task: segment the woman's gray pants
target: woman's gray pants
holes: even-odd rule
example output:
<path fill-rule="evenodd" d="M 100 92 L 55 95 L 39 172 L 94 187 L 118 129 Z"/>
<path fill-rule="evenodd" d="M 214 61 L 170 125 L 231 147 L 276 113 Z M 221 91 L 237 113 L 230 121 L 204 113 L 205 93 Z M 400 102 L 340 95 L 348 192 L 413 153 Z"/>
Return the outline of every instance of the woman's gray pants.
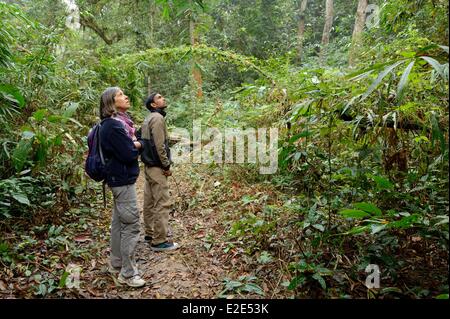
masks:
<path fill-rule="evenodd" d="M 137 206 L 137 200 L 135 184 L 117 187 L 111 187 L 114 199 L 114 203 L 111 228 L 111 253 L 110 257 L 111 265 L 116 268 L 121 268 L 121 275 L 126 278 L 139 274 L 135 261 L 134 252 L 139 239 L 140 229 L 140 223 L 139 212 Z"/>

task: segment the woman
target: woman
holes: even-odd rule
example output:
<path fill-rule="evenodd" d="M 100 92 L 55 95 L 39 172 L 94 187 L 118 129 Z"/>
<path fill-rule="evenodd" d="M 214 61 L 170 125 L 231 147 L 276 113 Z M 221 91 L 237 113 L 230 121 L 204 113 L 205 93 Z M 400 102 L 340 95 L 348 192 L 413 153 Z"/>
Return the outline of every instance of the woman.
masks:
<path fill-rule="evenodd" d="M 139 174 L 138 155 L 138 150 L 141 146 L 140 142 L 132 140 L 133 135 L 129 135 L 129 130 L 122 121 L 117 120 L 117 114 L 125 113 L 131 107 L 128 98 L 119 87 L 109 87 L 102 93 L 100 103 L 100 116 L 102 120 L 100 132 L 100 142 L 106 161 L 106 169 L 107 173 L 106 182 L 113 192 L 114 204 L 111 228 L 111 248 L 110 263 L 112 272 L 119 272 L 118 282 L 134 287 L 141 287 L 145 285 L 145 281 L 140 276 L 135 263 L 134 252 L 139 238 L 140 228 L 140 221 L 137 203 L 135 183 Z"/>

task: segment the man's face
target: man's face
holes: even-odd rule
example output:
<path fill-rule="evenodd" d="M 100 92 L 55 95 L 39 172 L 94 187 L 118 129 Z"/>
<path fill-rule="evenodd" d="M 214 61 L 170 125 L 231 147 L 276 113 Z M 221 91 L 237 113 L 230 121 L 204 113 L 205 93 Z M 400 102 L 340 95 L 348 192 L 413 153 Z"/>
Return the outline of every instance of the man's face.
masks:
<path fill-rule="evenodd" d="M 156 94 L 153 100 L 152 106 L 155 108 L 160 109 L 161 109 L 166 107 L 166 103 L 165 99 L 160 93 Z"/>

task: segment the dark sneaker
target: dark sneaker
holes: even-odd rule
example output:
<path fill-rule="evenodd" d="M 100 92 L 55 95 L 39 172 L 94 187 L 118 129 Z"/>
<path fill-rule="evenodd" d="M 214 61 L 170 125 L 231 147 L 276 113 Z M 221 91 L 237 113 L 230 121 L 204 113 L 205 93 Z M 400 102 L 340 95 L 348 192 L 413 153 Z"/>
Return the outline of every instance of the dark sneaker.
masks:
<path fill-rule="evenodd" d="M 174 250 L 180 247 L 178 243 L 166 242 L 165 242 L 157 245 L 151 245 L 151 249 L 154 251 L 167 251 Z"/>

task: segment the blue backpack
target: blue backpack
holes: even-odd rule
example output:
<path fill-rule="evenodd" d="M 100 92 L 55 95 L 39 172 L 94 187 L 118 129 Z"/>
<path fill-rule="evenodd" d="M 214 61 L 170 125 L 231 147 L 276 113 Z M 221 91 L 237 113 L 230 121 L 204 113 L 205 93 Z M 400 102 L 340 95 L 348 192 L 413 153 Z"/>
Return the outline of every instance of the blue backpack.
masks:
<path fill-rule="evenodd" d="M 90 131 L 87 139 L 89 151 L 85 163 L 85 171 L 89 177 L 96 181 L 104 181 L 106 178 L 106 163 L 101 146 L 100 137 L 101 122 L 95 125 Z"/>

